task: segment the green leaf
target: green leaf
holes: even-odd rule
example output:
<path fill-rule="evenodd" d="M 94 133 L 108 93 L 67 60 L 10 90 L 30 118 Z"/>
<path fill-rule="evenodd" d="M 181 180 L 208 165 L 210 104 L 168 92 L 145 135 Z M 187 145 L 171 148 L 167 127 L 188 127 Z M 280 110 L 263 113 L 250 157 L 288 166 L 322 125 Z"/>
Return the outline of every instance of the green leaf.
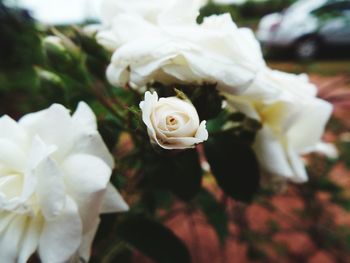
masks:
<path fill-rule="evenodd" d="M 207 158 L 217 182 L 224 191 L 227 194 L 231 197 L 240 201 L 249 202 L 251 201 L 255 193 L 258 191 L 260 178 L 258 162 L 257 162 L 256 157 L 250 145 L 240 140 L 229 132 L 222 132 L 222 133 L 210 136 L 208 141 L 205 144 L 205 151 Z"/>
<path fill-rule="evenodd" d="M 209 133 L 214 133 L 218 132 L 222 130 L 224 125 L 229 121 L 230 113 L 224 110 L 214 119 L 212 119 L 207 122 L 206 126 Z"/>
<path fill-rule="evenodd" d="M 208 221 L 214 228 L 216 232 L 221 243 L 223 244 L 225 240 L 229 233 L 228 228 L 228 218 L 224 206 L 215 199 L 214 196 L 207 191 L 202 189 L 196 198 L 196 202 L 205 215 Z"/>
<path fill-rule="evenodd" d="M 103 139 L 110 151 L 113 149 L 117 142 L 118 141 L 121 130 L 120 129 L 120 125 L 116 120 L 110 119 L 105 119 L 98 122 L 98 129 Z"/>
<path fill-rule="evenodd" d="M 180 240 L 167 228 L 161 224 L 142 215 L 131 215 L 125 219 L 125 221 L 118 226 L 117 234 L 122 239 L 149 257 L 160 263 L 190 263 L 191 261 L 190 255 L 186 247 L 181 240 Z"/>
<path fill-rule="evenodd" d="M 202 86 L 195 88 L 195 89 L 191 97 L 190 97 L 193 104 L 197 110 L 199 116 L 201 120 L 207 120 L 212 119 L 218 116 L 222 110 L 222 105 L 223 99 L 216 88 L 215 85 L 202 85 Z"/>
<path fill-rule="evenodd" d="M 178 152 L 168 151 L 164 154 L 155 153 L 146 160 L 145 165 L 145 175 L 143 183 L 146 188 L 150 186 L 162 189 L 168 189 L 179 198 L 185 201 L 188 201 L 194 198 L 199 191 L 201 187 L 202 171 L 198 155 L 195 149 Z"/>
<path fill-rule="evenodd" d="M 30 67 L 35 64 L 40 64 L 43 60 L 39 35 L 34 22 L 26 11 L 19 9 L 9 9 L 0 3 L 0 30 L 1 34 L 0 49 L 0 69 L 12 70 Z"/>

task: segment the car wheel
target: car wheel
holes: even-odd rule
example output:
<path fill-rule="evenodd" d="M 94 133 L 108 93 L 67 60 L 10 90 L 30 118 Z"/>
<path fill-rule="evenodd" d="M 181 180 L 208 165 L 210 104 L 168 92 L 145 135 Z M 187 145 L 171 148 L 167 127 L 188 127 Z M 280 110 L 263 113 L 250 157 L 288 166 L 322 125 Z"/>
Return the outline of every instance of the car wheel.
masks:
<path fill-rule="evenodd" d="M 295 51 L 296 56 L 300 59 L 305 60 L 315 58 L 318 53 L 320 48 L 320 44 L 319 40 L 315 37 L 309 37 L 311 38 L 306 38 L 299 41 L 296 46 Z"/>

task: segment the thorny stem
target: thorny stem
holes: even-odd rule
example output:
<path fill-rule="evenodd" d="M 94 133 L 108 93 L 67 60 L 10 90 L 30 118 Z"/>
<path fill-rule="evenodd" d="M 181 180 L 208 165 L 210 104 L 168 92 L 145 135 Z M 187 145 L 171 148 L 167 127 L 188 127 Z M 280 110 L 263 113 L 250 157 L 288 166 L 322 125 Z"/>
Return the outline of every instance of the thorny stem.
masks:
<path fill-rule="evenodd" d="M 122 104 L 117 100 L 116 99 L 116 103 L 111 103 L 111 101 L 106 97 L 103 94 L 105 90 L 104 86 L 101 82 L 97 81 L 94 86 L 93 84 L 91 87 L 94 94 L 105 108 L 111 113 L 115 116 L 122 120 L 125 120 L 124 116 L 118 111 L 115 109 L 114 105 L 116 105 L 122 108 L 124 108 L 124 105 Z"/>
<path fill-rule="evenodd" d="M 127 131 L 130 132 L 130 133 L 133 137 L 136 142 L 138 138 L 140 134 L 140 132 L 139 131 L 132 128 L 132 113 L 129 109 L 128 106 L 114 96 L 108 97 L 104 96 L 104 93 L 108 92 L 107 91 L 105 85 L 101 82 L 96 80 L 95 85 L 92 85 L 92 89 L 95 95 L 103 106 L 112 114 L 122 121 L 127 124 L 126 127 L 122 127 Z M 117 110 L 115 106 L 119 106 L 117 107 L 122 110 L 127 112 L 127 116 L 121 112 Z"/>

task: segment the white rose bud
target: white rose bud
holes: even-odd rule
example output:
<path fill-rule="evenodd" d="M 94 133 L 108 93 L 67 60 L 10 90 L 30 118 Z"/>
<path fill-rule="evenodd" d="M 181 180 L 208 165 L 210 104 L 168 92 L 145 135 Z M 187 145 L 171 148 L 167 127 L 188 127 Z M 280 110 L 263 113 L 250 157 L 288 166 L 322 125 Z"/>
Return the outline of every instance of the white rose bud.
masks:
<path fill-rule="evenodd" d="M 142 118 L 147 127 L 149 136 L 153 142 L 158 144 L 161 147 L 165 149 L 181 149 L 192 148 L 196 145 L 208 139 L 208 133 L 206 129 L 206 120 L 200 123 L 198 114 L 194 106 L 190 102 L 182 100 L 176 97 L 160 98 L 159 100 L 156 92 L 151 93 L 146 91 L 144 100 L 139 104 L 142 111 Z"/>

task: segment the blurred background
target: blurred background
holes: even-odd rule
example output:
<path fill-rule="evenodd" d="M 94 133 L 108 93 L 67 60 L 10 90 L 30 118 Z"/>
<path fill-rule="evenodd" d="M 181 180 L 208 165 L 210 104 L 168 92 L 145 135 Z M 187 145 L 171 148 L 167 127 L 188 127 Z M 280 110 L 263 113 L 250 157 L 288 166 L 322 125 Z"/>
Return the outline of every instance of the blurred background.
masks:
<path fill-rule="evenodd" d="M 206 0 L 207 4 L 202 9 L 198 22 L 201 22 L 204 16 L 229 12 L 238 25 L 250 27 L 254 30 L 263 47 L 265 53 L 268 58 L 284 58 L 304 60 L 319 58 L 350 59 L 350 2 L 345 0 L 228 0 Z M 24 8 L 30 12 L 31 16 L 43 24 L 59 26 L 73 24 L 87 24 L 99 22 L 99 8 L 101 0 L 53 0 L 49 1 L 43 0 L 4 0 L 5 4 Z"/>
<path fill-rule="evenodd" d="M 310 182 L 304 185 L 294 185 L 281 182 L 266 186 L 264 190 L 252 204 L 246 205 L 229 200 L 218 190 L 209 175 L 204 183 L 207 189 L 222 203 L 222 210 L 217 208 L 211 210 L 210 200 L 204 200 L 208 212 L 206 216 L 179 203 L 168 213 L 159 216 L 180 237 L 187 243 L 195 263 L 270 262 L 327 263 L 350 263 L 350 1 L 338 0 L 212 0 L 203 7 L 198 22 L 206 16 L 229 12 L 237 25 L 252 28 L 261 43 L 265 56 L 270 67 L 293 73 L 309 73 L 311 81 L 319 87 L 319 96 L 334 104 L 334 112 L 324 137 L 325 141 L 335 143 L 339 151 L 339 160 L 330 160 L 323 156 L 315 155 L 305 157 L 305 161 L 309 163 Z M 3 2 L 9 6 L 17 6 L 28 10 L 30 15 L 47 28 L 55 27 L 61 30 L 73 24 L 84 25 L 98 23 L 98 12 L 99 0 L 7 0 Z M 11 101 L 10 89 L 6 90 L 0 87 L 0 111 L 8 113 L 16 107 L 17 115 L 22 96 L 17 94 L 16 100 Z M 119 262 L 129 262 L 124 258 L 128 258 L 137 263 L 152 262 L 140 254 L 129 252 L 120 256 Z M 101 228 L 97 238 L 94 255 L 101 254 L 107 244 L 102 241 L 109 230 Z M 0 74 L 0 83 L 5 83 L 6 78 Z M 102 262 L 97 255 L 92 262 Z M 26 81 L 15 85 L 24 86 L 30 82 Z M 0 39 L 1 48 L 5 39 Z M 9 65 L 3 65 L 4 70 Z M 15 59 L 13 65 L 17 67 Z"/>

